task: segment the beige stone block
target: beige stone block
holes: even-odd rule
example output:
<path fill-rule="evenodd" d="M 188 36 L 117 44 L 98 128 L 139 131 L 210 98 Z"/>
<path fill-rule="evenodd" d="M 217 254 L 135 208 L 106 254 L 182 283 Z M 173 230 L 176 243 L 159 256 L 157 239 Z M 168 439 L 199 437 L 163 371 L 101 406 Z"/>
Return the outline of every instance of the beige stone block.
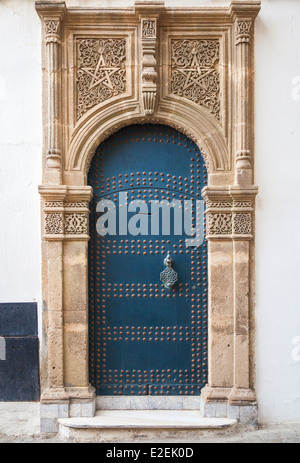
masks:
<path fill-rule="evenodd" d="M 218 336 L 227 335 L 233 335 L 234 331 L 234 321 L 233 317 L 227 317 L 213 314 L 211 317 L 210 321 L 211 327 L 211 333 L 216 339 Z"/>
<path fill-rule="evenodd" d="M 47 271 L 48 275 L 48 283 L 47 300 L 48 310 L 62 310 L 63 285 L 63 275 L 62 258 L 58 257 L 54 259 L 48 259 L 48 267 Z"/>
<path fill-rule="evenodd" d="M 235 338 L 235 387 L 242 388 L 246 389 L 250 387 L 249 380 L 249 335 L 237 335 Z"/>
<path fill-rule="evenodd" d="M 78 324 L 87 325 L 88 321 L 88 314 L 87 310 L 76 310 L 78 311 L 65 310 L 64 313 L 64 323 L 67 324 Z"/>
<path fill-rule="evenodd" d="M 65 242 L 64 255 L 64 311 L 72 310 L 70 311 L 81 310 L 87 310 L 88 289 L 87 286 L 87 248 L 85 242 L 76 243 L 75 241 Z"/>
<path fill-rule="evenodd" d="M 77 386 L 82 387 L 88 386 L 88 329 L 87 325 L 77 324 L 66 324 L 64 330 L 64 353 L 65 375 L 65 385 L 69 387 L 73 387 Z"/>
<path fill-rule="evenodd" d="M 220 334 L 216 335 L 210 335 L 209 352 L 209 382 L 210 386 L 214 387 L 225 388 L 234 386 L 233 385 L 233 335 Z"/>
<path fill-rule="evenodd" d="M 63 365 L 63 329 L 57 328 L 49 327 L 48 332 L 48 387 L 63 387 L 64 378 Z"/>
<path fill-rule="evenodd" d="M 232 243 L 224 242 L 225 243 L 215 242 L 211 242 L 209 248 L 208 260 L 209 262 L 209 289 L 210 311 L 210 315 L 219 314 L 223 316 L 232 316 L 233 294 L 233 280 L 232 257 Z"/>
<path fill-rule="evenodd" d="M 48 323 L 53 329 L 62 328 L 63 324 L 63 315 L 61 311 L 50 310 L 52 311 L 48 311 Z"/>
<path fill-rule="evenodd" d="M 238 315 L 236 316 L 235 325 L 235 335 L 238 336 L 249 336 L 249 321 L 248 314 L 244 315 L 246 316 Z M 244 310 L 246 311 L 248 308 Z"/>
<path fill-rule="evenodd" d="M 50 260 L 54 260 L 59 259 L 62 257 L 63 253 L 63 245 L 61 241 L 48 241 L 47 244 L 47 258 Z"/>

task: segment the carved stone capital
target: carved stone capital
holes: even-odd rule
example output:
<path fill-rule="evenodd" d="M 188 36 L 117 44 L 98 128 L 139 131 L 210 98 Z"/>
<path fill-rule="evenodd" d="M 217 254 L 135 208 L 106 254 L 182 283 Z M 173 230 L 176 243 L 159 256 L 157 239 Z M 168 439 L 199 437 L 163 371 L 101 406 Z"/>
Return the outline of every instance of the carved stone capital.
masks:
<path fill-rule="evenodd" d="M 235 213 L 235 211 L 232 215 L 232 224 L 233 228 L 232 230 L 233 234 L 242 235 L 251 235 L 252 231 L 252 222 L 251 213 L 249 212 L 243 212 Z"/>
<path fill-rule="evenodd" d="M 89 200 L 91 199 L 91 189 L 88 187 L 76 188 L 60 186 L 62 187 L 40 187 L 39 191 L 44 201 L 43 209 L 44 213 L 44 240 L 50 240 L 77 239 L 88 239 Z"/>
<path fill-rule="evenodd" d="M 45 34 L 46 44 L 53 43 L 61 44 L 62 35 L 62 22 L 64 17 L 66 13 L 66 7 L 65 2 L 59 2 L 53 3 L 45 1 L 36 1 L 35 5 L 37 12 L 42 20 L 44 24 L 44 28 Z"/>
<path fill-rule="evenodd" d="M 241 43 L 250 44 L 251 32 L 252 25 L 253 21 L 250 17 L 250 19 L 241 19 L 239 18 L 235 20 L 235 33 L 236 45 L 240 44 Z"/>
<path fill-rule="evenodd" d="M 60 32 L 61 34 L 61 21 L 57 19 L 49 19 L 44 21 L 45 30 L 46 38 L 46 43 L 50 43 L 53 42 L 61 44 L 60 43 L 61 37 Z"/>
<path fill-rule="evenodd" d="M 254 198 L 257 193 L 257 187 L 247 190 L 231 187 L 226 190 L 222 189 L 206 187 L 203 191 L 202 195 L 206 203 L 207 231 L 207 239 L 223 238 L 238 239 L 244 239 L 248 240 L 253 238 L 253 233 L 252 216 L 254 208 Z"/>

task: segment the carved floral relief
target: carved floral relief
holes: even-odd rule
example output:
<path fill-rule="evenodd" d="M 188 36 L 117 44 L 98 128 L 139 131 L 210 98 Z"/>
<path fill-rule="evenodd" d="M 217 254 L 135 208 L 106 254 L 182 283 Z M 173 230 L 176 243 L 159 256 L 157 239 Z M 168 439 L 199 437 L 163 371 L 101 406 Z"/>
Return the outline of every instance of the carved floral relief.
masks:
<path fill-rule="evenodd" d="M 62 234 L 63 232 L 63 214 L 59 213 L 50 213 L 45 215 L 45 233 L 48 234 Z"/>
<path fill-rule="evenodd" d="M 111 38 L 106 39 L 77 39 L 77 73 L 76 77 L 77 91 L 77 112 L 76 116 L 77 120 L 89 109 L 98 104 L 117 95 L 126 91 L 126 71 L 125 67 L 126 57 L 126 40 L 123 38 L 119 39 Z"/>
<path fill-rule="evenodd" d="M 171 89 L 172 93 L 186 98 L 200 105 L 205 107 L 212 113 L 215 118 L 220 119 L 220 78 L 218 66 L 219 56 L 219 40 L 207 40 L 177 39 L 171 41 Z"/>
<path fill-rule="evenodd" d="M 207 226 L 208 224 L 208 233 L 211 234 L 215 235 L 216 234 L 220 235 L 225 234 L 231 234 L 232 230 L 232 218 L 231 213 L 218 213 L 214 214 L 209 214 L 207 215 L 208 221 Z"/>
<path fill-rule="evenodd" d="M 86 214 L 82 213 L 74 213 L 70 214 L 66 214 L 65 219 L 65 233 L 68 234 L 84 234 L 88 233 L 88 219 Z"/>

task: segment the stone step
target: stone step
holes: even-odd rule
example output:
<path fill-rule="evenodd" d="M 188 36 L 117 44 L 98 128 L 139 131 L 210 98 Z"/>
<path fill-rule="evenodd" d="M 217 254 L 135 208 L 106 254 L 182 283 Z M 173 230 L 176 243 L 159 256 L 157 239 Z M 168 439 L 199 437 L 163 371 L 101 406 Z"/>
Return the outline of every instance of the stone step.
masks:
<path fill-rule="evenodd" d="M 98 410 L 94 417 L 61 418 L 58 420 L 59 426 L 59 436 L 63 439 L 68 439 L 78 441 L 106 442 L 131 440 L 135 440 L 141 438 L 145 439 L 168 438 L 183 438 L 187 436 L 190 438 L 196 438 L 200 435 L 214 431 L 233 431 L 238 420 L 225 418 L 204 418 L 199 411 L 189 410 Z"/>

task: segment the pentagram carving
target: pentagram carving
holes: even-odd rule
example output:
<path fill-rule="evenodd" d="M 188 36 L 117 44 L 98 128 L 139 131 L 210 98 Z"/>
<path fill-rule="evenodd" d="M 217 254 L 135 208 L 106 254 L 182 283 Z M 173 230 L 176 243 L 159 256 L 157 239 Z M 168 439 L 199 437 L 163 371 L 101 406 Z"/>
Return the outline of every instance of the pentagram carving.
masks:
<path fill-rule="evenodd" d="M 77 120 L 89 109 L 98 104 L 121 93 L 125 92 L 126 88 L 126 72 L 125 68 L 126 56 L 126 41 L 124 38 L 120 39 L 108 38 L 110 39 L 77 39 L 77 105 L 76 112 Z"/>
<path fill-rule="evenodd" d="M 218 66 L 219 56 L 219 40 L 201 40 L 181 39 L 171 41 L 171 89 L 172 93 L 186 98 L 205 107 L 219 120 L 220 118 L 220 102 L 219 98 L 220 88 L 220 79 Z"/>

